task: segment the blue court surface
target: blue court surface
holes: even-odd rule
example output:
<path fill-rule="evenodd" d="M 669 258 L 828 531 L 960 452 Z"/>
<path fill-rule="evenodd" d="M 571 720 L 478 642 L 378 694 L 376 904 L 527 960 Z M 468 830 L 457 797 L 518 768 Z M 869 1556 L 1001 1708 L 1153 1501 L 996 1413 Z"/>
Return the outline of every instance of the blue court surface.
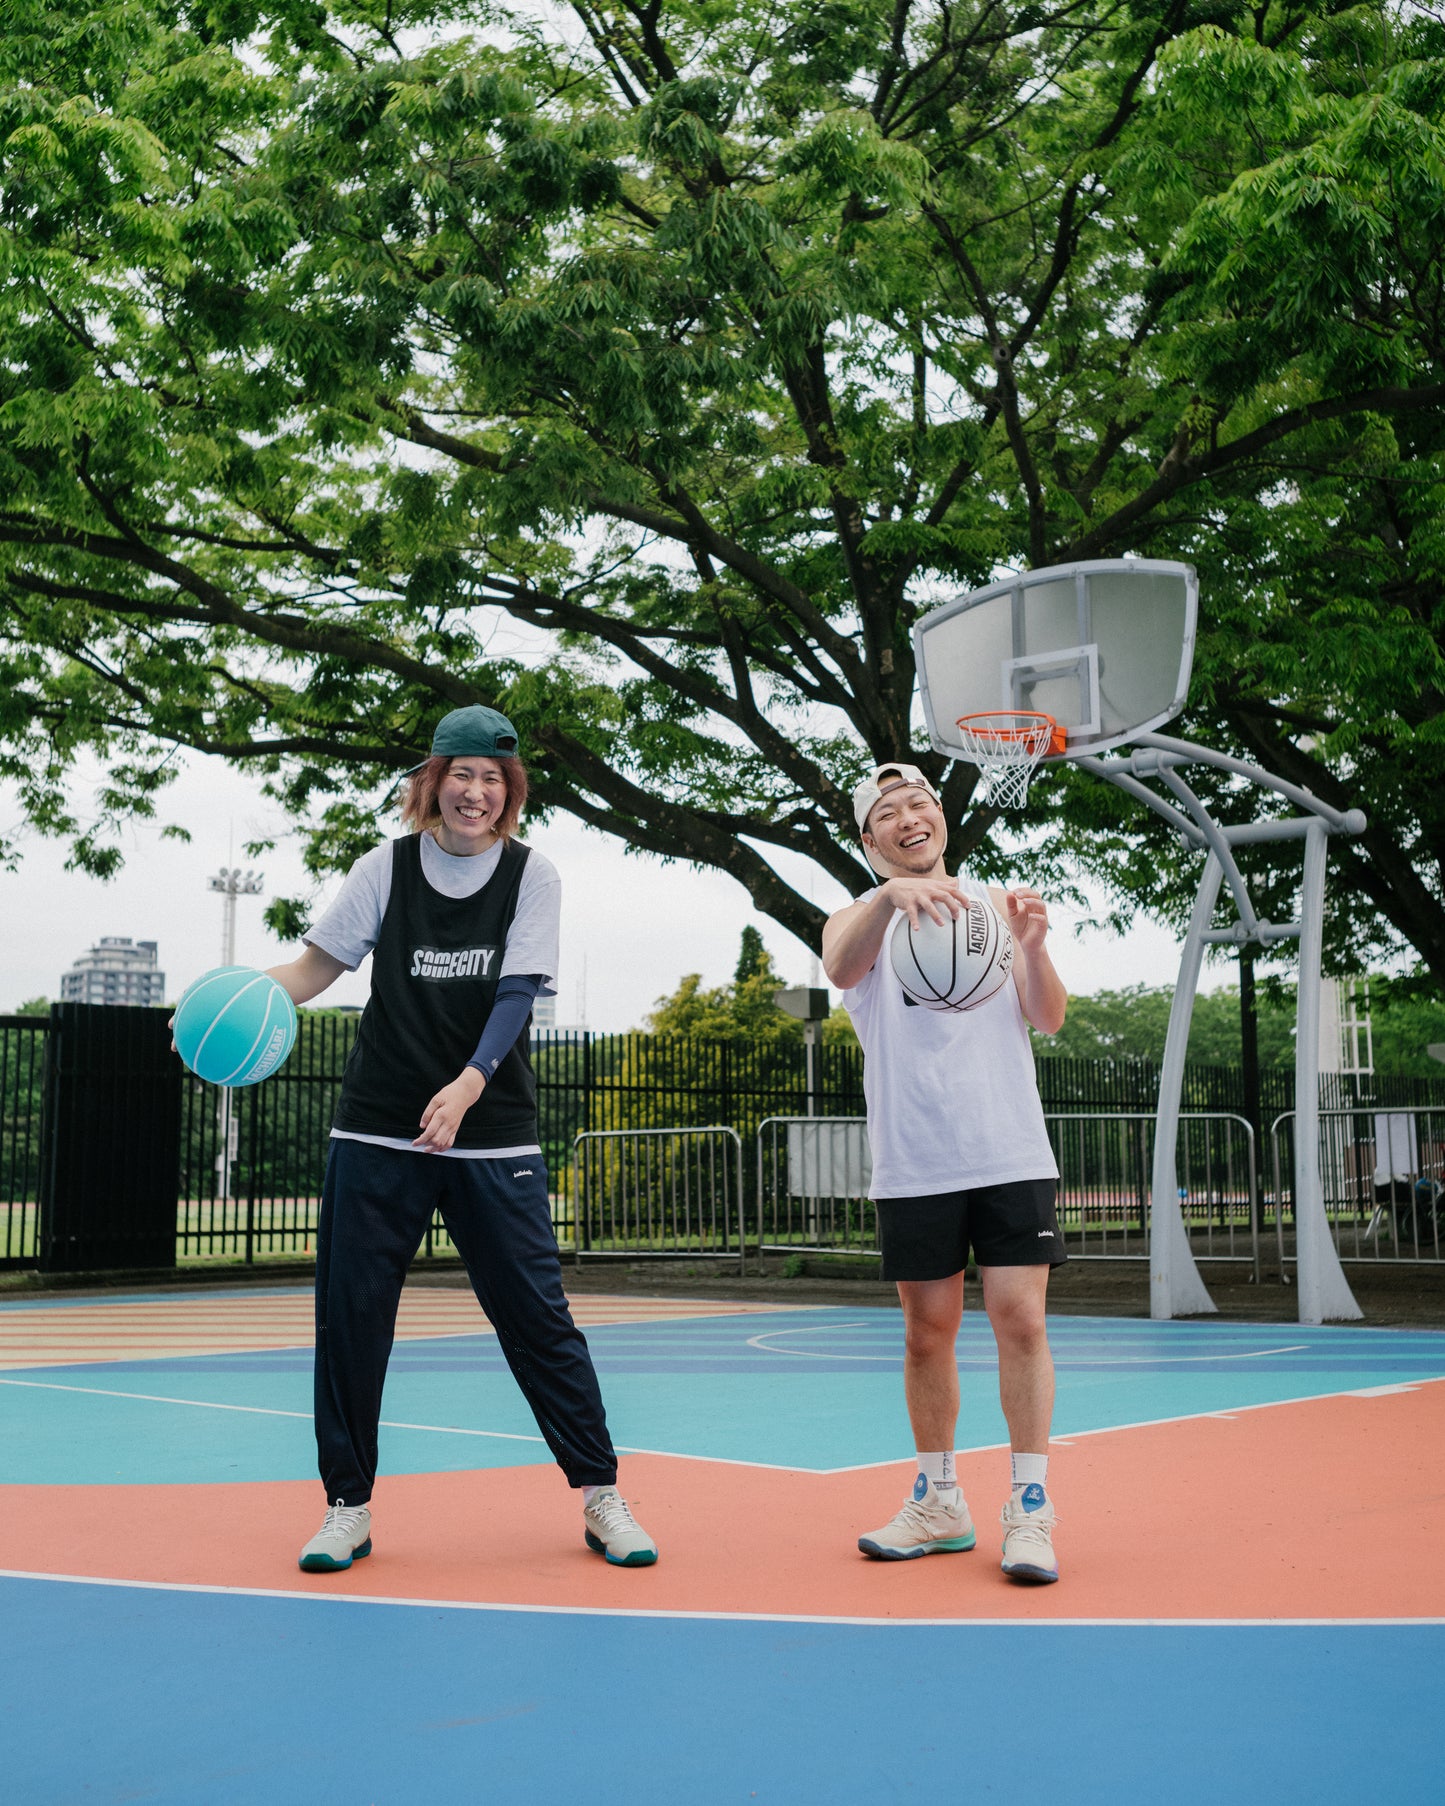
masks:
<path fill-rule="evenodd" d="M 1439 1711 L 1444 1672 L 1445 1335 L 1428 1332 L 1062 1318 L 1050 1324 L 1060 1386 L 1051 1485 L 1059 1504 L 1062 1582 L 1049 1589 L 1012 1588 L 997 1572 L 997 1512 L 1008 1476 L 991 1338 L 980 1316 L 960 1336 L 963 1472 L 980 1531 L 977 1552 L 897 1565 L 865 1562 L 855 1535 L 892 1512 L 912 1474 L 897 1311 L 653 1305 L 646 1321 L 625 1300 L 578 1300 L 625 1470 L 664 1552 L 656 1569 L 616 1572 L 582 1550 L 572 1506 L 489 1334 L 425 1309 L 397 1346 L 387 1389 L 375 1556 L 341 1577 L 299 1575 L 293 1553 L 318 1518 L 303 1294 L 288 1290 L 215 1301 L 197 1294 L 0 1305 L 0 1726 L 5 1797 L 29 1806 L 128 1801 L 401 1806 L 470 1801 L 875 1803 L 962 1796 L 1071 1802 L 1432 1800 L 1445 1794 Z"/>

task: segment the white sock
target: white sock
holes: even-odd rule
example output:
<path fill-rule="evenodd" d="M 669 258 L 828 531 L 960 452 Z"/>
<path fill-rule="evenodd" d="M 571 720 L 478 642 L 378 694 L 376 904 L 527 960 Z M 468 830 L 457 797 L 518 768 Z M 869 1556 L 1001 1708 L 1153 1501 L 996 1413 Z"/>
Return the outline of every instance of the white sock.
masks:
<path fill-rule="evenodd" d="M 936 1491 L 950 1491 L 958 1487 L 954 1461 L 954 1450 L 949 1450 L 933 1452 L 917 1452 L 918 1470 L 926 1477 Z"/>
<path fill-rule="evenodd" d="M 581 1490 L 584 1509 L 588 1508 L 597 1494 L 604 1489 L 601 1485 L 584 1485 Z"/>
<path fill-rule="evenodd" d="M 1011 1467 L 1012 1487 L 1016 1492 L 1033 1483 L 1045 1489 L 1048 1463 L 1048 1454 L 1015 1453 L 1011 1453 Z"/>

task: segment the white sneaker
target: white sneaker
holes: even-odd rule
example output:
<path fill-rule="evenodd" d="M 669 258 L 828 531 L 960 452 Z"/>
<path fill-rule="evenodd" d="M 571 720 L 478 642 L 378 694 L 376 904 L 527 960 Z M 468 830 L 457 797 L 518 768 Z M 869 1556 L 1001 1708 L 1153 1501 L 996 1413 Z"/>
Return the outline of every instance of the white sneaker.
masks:
<path fill-rule="evenodd" d="M 314 1572 L 338 1571 L 349 1568 L 354 1560 L 366 1557 L 372 1552 L 369 1507 L 346 1507 L 339 1503 L 328 1508 L 321 1529 L 302 1549 L 298 1563 L 302 1570 Z"/>
<path fill-rule="evenodd" d="M 584 1533 L 587 1546 L 595 1552 L 603 1554 L 612 1565 L 638 1566 L 654 1564 L 658 1558 L 657 1546 L 651 1537 L 637 1524 L 627 1504 L 615 1487 L 603 1487 L 595 1494 L 590 1504 L 584 1508 Z"/>
<path fill-rule="evenodd" d="M 1005 1531 L 1001 1566 L 1004 1574 L 1017 1581 L 1042 1584 L 1056 1582 L 1059 1577 L 1058 1562 L 1052 1544 L 1052 1530 L 1057 1520 L 1053 1504 L 1041 1485 L 1030 1484 L 1014 1495 L 1004 1507 L 1000 1517 Z"/>
<path fill-rule="evenodd" d="M 940 1494 L 921 1472 L 910 1498 L 888 1524 L 857 1539 L 859 1550 L 881 1559 L 904 1560 L 935 1553 L 969 1551 L 976 1545 L 976 1532 L 966 1503 L 959 1488 Z"/>

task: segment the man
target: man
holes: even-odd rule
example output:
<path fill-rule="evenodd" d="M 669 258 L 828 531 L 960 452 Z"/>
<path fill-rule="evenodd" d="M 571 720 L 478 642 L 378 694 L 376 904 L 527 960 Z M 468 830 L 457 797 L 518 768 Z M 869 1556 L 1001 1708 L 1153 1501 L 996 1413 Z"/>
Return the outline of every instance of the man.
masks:
<path fill-rule="evenodd" d="M 896 1280 L 906 1330 L 905 1391 L 919 1463 L 913 1493 L 889 1524 L 858 1539 L 863 1553 L 892 1560 L 974 1548 L 976 1533 L 953 1466 L 959 1390 L 955 1344 L 963 1310 L 965 1270 L 971 1248 L 998 1351 L 1001 1401 L 1010 1436 L 1012 1490 L 1003 1512 L 1003 1572 L 1014 1580 L 1046 1584 L 1058 1578 L 1046 1462 L 1055 1382 L 1044 1320 L 1048 1272 L 1066 1259 L 1055 1213 L 1057 1169 L 1045 1130 L 1026 1021 L 1045 1033 L 1058 1032 L 1068 997 L 1045 948 L 1049 917 L 1039 894 L 1023 886 L 1006 891 L 946 875 L 946 827 L 937 792 L 918 768 L 902 762 L 879 766 L 855 789 L 855 816 L 869 862 L 884 882 L 831 917 L 823 930 L 823 961 L 830 981 L 841 990 L 865 1055 L 865 1090 L 885 1278 Z M 991 907 L 1005 920 L 1014 938 L 1013 979 L 977 1008 L 962 1013 L 912 1006 L 893 974 L 885 942 L 901 915 L 916 927 L 925 913 L 941 925 L 964 910 Z"/>

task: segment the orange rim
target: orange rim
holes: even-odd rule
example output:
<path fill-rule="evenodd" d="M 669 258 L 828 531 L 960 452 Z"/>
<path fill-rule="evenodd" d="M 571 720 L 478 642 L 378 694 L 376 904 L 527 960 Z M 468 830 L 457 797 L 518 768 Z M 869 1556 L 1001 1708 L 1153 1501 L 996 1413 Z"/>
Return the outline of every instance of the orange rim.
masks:
<path fill-rule="evenodd" d="M 1035 743 L 1043 725 L 1047 725 L 1048 739 L 1041 756 L 1057 755 L 1066 751 L 1067 739 L 1066 730 L 1045 713 L 1030 711 L 983 711 L 957 718 L 956 726 L 961 730 L 992 741 L 1001 751 L 1015 746 L 1021 742 Z"/>

